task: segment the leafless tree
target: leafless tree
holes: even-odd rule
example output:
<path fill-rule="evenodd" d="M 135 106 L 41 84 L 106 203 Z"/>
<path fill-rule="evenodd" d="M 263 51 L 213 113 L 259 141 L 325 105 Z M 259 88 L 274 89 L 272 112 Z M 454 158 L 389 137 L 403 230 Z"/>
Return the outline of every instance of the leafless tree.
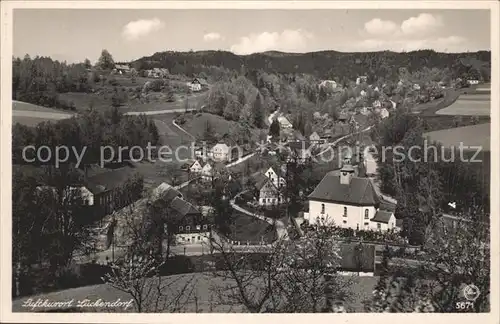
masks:
<path fill-rule="evenodd" d="M 335 302 L 341 302 L 349 299 L 351 282 L 336 273 L 340 262 L 339 249 L 335 234 L 329 226 L 318 226 L 313 230 L 308 231 L 298 240 L 279 239 L 272 244 L 259 246 L 233 246 L 223 241 L 212 240 L 213 253 L 218 254 L 223 268 L 213 272 L 215 276 L 223 279 L 227 284 L 223 287 L 218 287 L 216 293 L 221 303 L 234 306 L 242 306 L 246 311 L 255 313 L 268 312 L 326 312 L 333 311 Z"/>

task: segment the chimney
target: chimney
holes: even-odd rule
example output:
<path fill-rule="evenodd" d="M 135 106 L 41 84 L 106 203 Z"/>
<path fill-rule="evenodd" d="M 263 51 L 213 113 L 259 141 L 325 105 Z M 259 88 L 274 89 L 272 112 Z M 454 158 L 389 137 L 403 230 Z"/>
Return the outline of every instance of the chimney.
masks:
<path fill-rule="evenodd" d="M 340 179 L 340 183 L 345 185 L 349 185 L 353 176 L 355 170 L 354 169 L 350 164 L 345 164 L 340 171 L 341 172 Z"/>

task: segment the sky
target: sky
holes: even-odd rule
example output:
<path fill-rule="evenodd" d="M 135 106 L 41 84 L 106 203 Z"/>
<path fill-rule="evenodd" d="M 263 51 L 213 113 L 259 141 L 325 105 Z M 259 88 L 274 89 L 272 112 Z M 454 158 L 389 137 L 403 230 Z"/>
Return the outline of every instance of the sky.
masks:
<path fill-rule="evenodd" d="M 192 9 L 188 10 L 160 9 L 151 10 L 123 9 L 14 9 L 13 55 L 22 57 L 26 54 L 46 56 L 69 62 L 80 62 L 87 58 L 95 62 L 103 49 L 107 49 L 117 61 L 129 61 L 158 52 L 167 51 L 227 50 L 239 54 L 246 54 L 274 50 L 289 52 L 309 52 L 323 50 L 333 50 L 349 52 L 389 50 L 398 52 L 422 49 L 432 49 L 442 52 L 461 52 L 483 50 L 490 50 L 490 12 L 486 10 L 404 10 L 400 9 L 368 10 L 351 9 L 293 10 Z"/>

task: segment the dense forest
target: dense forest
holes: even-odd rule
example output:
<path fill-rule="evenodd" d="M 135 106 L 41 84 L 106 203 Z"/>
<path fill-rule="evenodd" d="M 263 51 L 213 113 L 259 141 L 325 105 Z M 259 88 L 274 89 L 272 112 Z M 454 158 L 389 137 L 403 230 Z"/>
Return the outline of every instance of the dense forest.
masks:
<path fill-rule="evenodd" d="M 411 72 L 415 72 L 423 67 L 443 69 L 447 68 L 451 70 L 453 78 L 462 77 L 478 78 L 486 81 L 490 80 L 491 52 L 487 51 L 480 51 L 472 53 L 439 53 L 432 50 L 420 50 L 418 51 L 398 53 L 389 51 L 348 53 L 333 51 L 326 51 L 306 53 L 284 53 L 274 51 L 241 56 L 225 51 L 174 52 L 170 51 L 156 53 L 150 56 L 141 58 L 133 62 L 134 67 L 139 70 L 157 67 L 168 68 L 173 74 L 198 74 L 203 67 L 212 66 L 217 66 L 232 70 L 239 71 L 243 68 L 249 70 L 262 70 L 278 74 L 301 73 L 312 74 L 319 78 L 335 80 L 344 83 L 354 79 L 359 75 L 368 75 L 368 82 L 383 77 L 389 79 L 397 77 L 400 68 L 405 67 Z"/>

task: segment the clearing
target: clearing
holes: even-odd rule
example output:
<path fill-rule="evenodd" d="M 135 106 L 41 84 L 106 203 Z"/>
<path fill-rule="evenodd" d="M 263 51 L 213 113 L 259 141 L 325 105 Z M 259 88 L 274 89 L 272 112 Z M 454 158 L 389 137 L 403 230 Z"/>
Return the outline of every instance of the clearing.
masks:
<path fill-rule="evenodd" d="M 435 114 L 442 115 L 448 115 L 477 116 L 489 116 L 491 109 L 491 94 L 461 94 L 455 102 L 445 108 L 438 110 Z"/>
<path fill-rule="evenodd" d="M 36 105 L 24 102 L 16 101 L 12 100 L 12 124 L 20 123 L 20 124 L 33 127 L 42 122 L 47 121 L 52 121 L 70 118 L 74 115 L 63 110 L 59 110 Z"/>
<path fill-rule="evenodd" d="M 476 125 L 454 128 L 424 133 L 424 137 L 427 137 L 434 141 L 441 143 L 444 147 L 453 147 L 458 148 L 461 142 L 465 146 L 481 146 L 483 151 L 490 151 L 490 123 L 485 123 Z"/>

